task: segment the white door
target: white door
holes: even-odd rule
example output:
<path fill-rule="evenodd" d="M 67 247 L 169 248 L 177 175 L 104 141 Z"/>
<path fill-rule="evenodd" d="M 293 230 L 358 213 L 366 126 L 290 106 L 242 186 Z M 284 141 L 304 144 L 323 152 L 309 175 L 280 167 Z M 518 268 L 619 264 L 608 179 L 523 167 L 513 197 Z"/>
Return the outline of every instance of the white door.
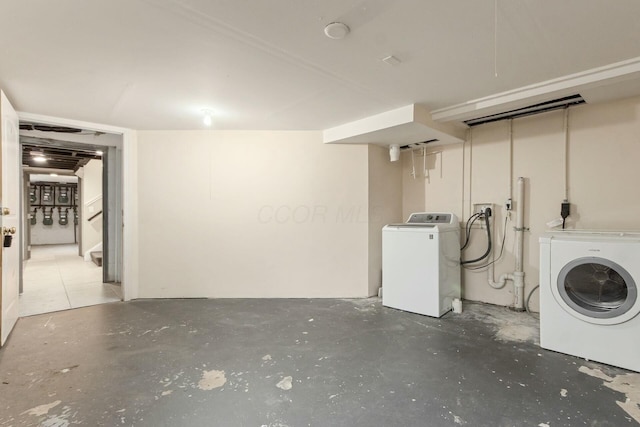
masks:
<path fill-rule="evenodd" d="M 17 114 L 2 91 L 0 91 L 0 133 L 1 137 L 0 144 L 1 159 L 0 166 L 0 237 L 3 242 L 6 236 L 12 236 L 11 247 L 2 247 L 0 251 L 0 279 L 2 283 L 2 291 L 0 295 L 1 305 L 0 332 L 0 347 L 4 344 L 18 318 L 19 312 L 18 306 L 19 288 L 19 255 L 20 237 L 17 231 L 19 221 L 19 178 L 20 174 L 19 149 L 19 123 Z"/>

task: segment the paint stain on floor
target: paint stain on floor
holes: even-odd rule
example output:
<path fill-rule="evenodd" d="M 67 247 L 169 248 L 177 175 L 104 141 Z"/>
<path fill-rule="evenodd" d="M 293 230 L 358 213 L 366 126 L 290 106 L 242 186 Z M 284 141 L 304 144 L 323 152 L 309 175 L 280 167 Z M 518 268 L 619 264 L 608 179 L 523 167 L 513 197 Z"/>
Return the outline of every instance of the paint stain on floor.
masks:
<path fill-rule="evenodd" d="M 292 384 L 293 378 L 290 376 L 285 376 L 281 381 L 276 384 L 276 388 L 277 387 L 283 390 L 289 390 L 292 388 Z"/>
<path fill-rule="evenodd" d="M 208 371 L 204 370 L 198 385 L 198 388 L 205 391 L 214 389 L 219 388 L 225 385 L 227 381 L 224 371 L 212 370 Z"/>
<path fill-rule="evenodd" d="M 71 423 L 75 424 L 79 424 L 79 422 L 75 422 L 68 420 L 72 416 L 71 412 L 71 408 L 67 406 L 64 406 L 61 414 L 57 415 L 49 415 L 45 420 L 41 422 L 40 427 L 67 427 L 71 425 Z"/>
<path fill-rule="evenodd" d="M 602 380 L 604 381 L 604 386 L 624 394 L 626 398 L 624 402 L 619 401 L 615 402 L 631 417 L 640 424 L 640 374 L 633 373 L 629 373 L 612 377 L 604 373 L 599 369 L 592 369 L 586 366 L 581 366 L 579 369 L 580 372 Z"/>
<path fill-rule="evenodd" d="M 530 342 L 535 342 L 539 333 L 538 328 L 533 326 L 523 325 L 512 325 L 506 325 L 500 326 L 496 334 L 496 339 L 503 341 Z"/>
<path fill-rule="evenodd" d="M 60 404 L 61 404 L 61 400 L 57 400 L 48 404 L 44 404 L 34 407 L 23 412 L 21 415 L 25 415 L 26 414 L 34 416 L 42 416 L 48 414 L 49 411 Z"/>
<path fill-rule="evenodd" d="M 495 339 L 500 341 L 511 342 L 527 342 L 539 345 L 539 320 L 527 313 L 515 312 L 506 307 L 497 306 L 485 304 L 478 304 L 465 302 L 471 309 L 463 311 L 463 313 L 455 315 L 468 319 L 480 321 L 491 326 L 495 332 Z"/>

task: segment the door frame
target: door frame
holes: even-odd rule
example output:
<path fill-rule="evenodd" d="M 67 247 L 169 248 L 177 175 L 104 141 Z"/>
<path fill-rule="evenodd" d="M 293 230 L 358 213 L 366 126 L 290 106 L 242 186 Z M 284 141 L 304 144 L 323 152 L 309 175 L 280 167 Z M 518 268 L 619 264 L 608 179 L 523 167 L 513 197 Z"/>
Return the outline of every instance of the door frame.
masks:
<path fill-rule="evenodd" d="M 138 298 L 139 287 L 138 276 L 138 236 L 137 232 L 138 216 L 138 204 L 136 195 L 137 183 L 136 165 L 137 161 L 137 135 L 135 130 L 108 125 L 30 113 L 18 111 L 19 121 L 30 121 L 44 124 L 78 128 L 107 133 L 122 135 L 122 170 L 121 174 L 122 184 L 122 282 L 123 300 L 127 301 Z"/>
<path fill-rule="evenodd" d="M 20 205 L 21 197 L 21 181 L 19 135 L 19 117 L 4 91 L 0 90 L 0 119 L 2 123 L 0 127 L 2 145 L 0 152 L 0 179 L 0 186 L 3 208 L 2 216 L 0 221 L 3 236 L 7 228 L 16 228 L 13 234 L 17 243 L 21 241 L 22 232 L 20 222 L 22 210 Z M 0 283 L 1 287 L 0 298 L 0 346 L 4 346 L 19 318 L 19 281 L 21 269 L 20 258 L 21 257 L 19 244 L 0 249 Z M 4 208 L 9 208 L 5 216 Z"/>

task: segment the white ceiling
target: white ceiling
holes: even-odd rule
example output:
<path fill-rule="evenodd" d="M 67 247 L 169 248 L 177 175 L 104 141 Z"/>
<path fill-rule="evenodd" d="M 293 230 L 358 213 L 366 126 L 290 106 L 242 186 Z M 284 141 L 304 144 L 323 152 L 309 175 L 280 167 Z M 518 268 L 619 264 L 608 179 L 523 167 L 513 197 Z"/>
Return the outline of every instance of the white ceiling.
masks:
<path fill-rule="evenodd" d="M 494 11 L 496 0 L 116 0 L 105 1 L 67 0 L 0 0 L 0 85 L 19 111 L 140 129 L 191 129 L 203 127 L 199 113 L 205 107 L 216 113 L 213 129 L 326 129 L 416 102 L 433 110 L 640 56 L 640 0 L 571 0 L 551 1 L 529 0 L 497 0 L 497 28 Z M 344 40 L 331 40 L 322 33 L 325 25 L 334 21 L 345 22 L 352 30 Z M 380 59 L 392 54 L 402 62 L 392 67 Z"/>

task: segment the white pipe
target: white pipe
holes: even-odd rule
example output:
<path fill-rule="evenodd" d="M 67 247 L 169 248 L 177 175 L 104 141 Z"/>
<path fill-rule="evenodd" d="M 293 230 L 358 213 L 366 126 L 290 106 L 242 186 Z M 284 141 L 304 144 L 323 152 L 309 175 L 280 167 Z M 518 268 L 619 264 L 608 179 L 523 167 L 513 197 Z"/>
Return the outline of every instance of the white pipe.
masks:
<path fill-rule="evenodd" d="M 468 191 L 468 204 L 469 212 L 468 216 L 470 217 L 473 213 L 473 206 L 472 202 L 473 198 L 472 189 L 472 184 L 473 162 L 473 131 L 470 127 L 469 134 L 469 173 L 468 180 L 469 184 Z"/>
<path fill-rule="evenodd" d="M 429 174 L 427 169 L 426 158 L 427 158 L 426 147 L 423 147 L 423 174 L 425 178 L 429 179 Z"/>
<path fill-rule="evenodd" d="M 502 274 L 498 280 L 494 282 L 494 265 L 492 261 L 488 268 L 488 282 L 491 287 L 495 289 L 500 289 L 504 287 L 507 280 L 511 280 L 514 285 L 514 309 L 518 311 L 524 310 L 524 273 L 523 269 L 524 229 L 524 178 L 519 176 L 517 184 L 516 216 L 515 241 L 516 250 L 515 257 L 515 271 L 511 274 Z"/>
<path fill-rule="evenodd" d="M 564 160 L 564 202 L 568 201 L 568 197 L 569 167 L 569 121 L 569 108 L 567 107 L 564 112 Z"/>
<path fill-rule="evenodd" d="M 513 198 L 513 119 L 509 119 L 509 165 L 508 188 L 508 198 L 511 199 Z"/>
<path fill-rule="evenodd" d="M 412 171 L 411 174 L 415 181 L 416 177 L 415 161 L 414 156 L 414 150 L 411 150 Z"/>
<path fill-rule="evenodd" d="M 517 184 L 517 197 L 516 206 L 517 210 L 516 227 L 516 240 L 515 244 L 516 246 L 515 263 L 516 261 L 515 271 L 520 272 L 522 271 L 523 245 L 524 221 L 524 178 L 519 176 Z"/>
<path fill-rule="evenodd" d="M 462 143 L 462 166 L 461 171 L 462 171 L 461 202 L 461 208 L 460 212 L 464 215 L 465 207 L 465 191 L 466 179 L 465 175 L 466 167 L 466 149 L 465 151 L 467 141 L 469 138 L 469 130 L 466 131 L 465 139 Z"/>
<path fill-rule="evenodd" d="M 513 280 L 513 274 L 503 274 L 499 277 L 498 281 L 494 281 L 494 270 L 495 252 L 492 251 L 492 258 L 488 265 L 487 272 L 487 279 L 488 283 L 492 288 L 496 289 L 500 289 L 504 287 L 507 280 Z M 488 225 L 492 227 L 492 224 Z M 504 231 L 506 232 L 506 228 Z"/>
<path fill-rule="evenodd" d="M 519 177 L 517 184 L 517 213 L 515 235 L 515 243 L 516 247 L 514 279 L 514 310 L 524 310 L 524 283 L 523 260 L 524 238 L 524 185 L 525 181 L 523 177 Z"/>
<path fill-rule="evenodd" d="M 507 280 L 514 280 L 514 276 L 511 274 L 502 274 L 497 282 L 493 280 L 494 272 L 493 263 L 488 268 L 488 282 L 491 287 L 495 289 L 502 289 L 505 285 Z"/>

